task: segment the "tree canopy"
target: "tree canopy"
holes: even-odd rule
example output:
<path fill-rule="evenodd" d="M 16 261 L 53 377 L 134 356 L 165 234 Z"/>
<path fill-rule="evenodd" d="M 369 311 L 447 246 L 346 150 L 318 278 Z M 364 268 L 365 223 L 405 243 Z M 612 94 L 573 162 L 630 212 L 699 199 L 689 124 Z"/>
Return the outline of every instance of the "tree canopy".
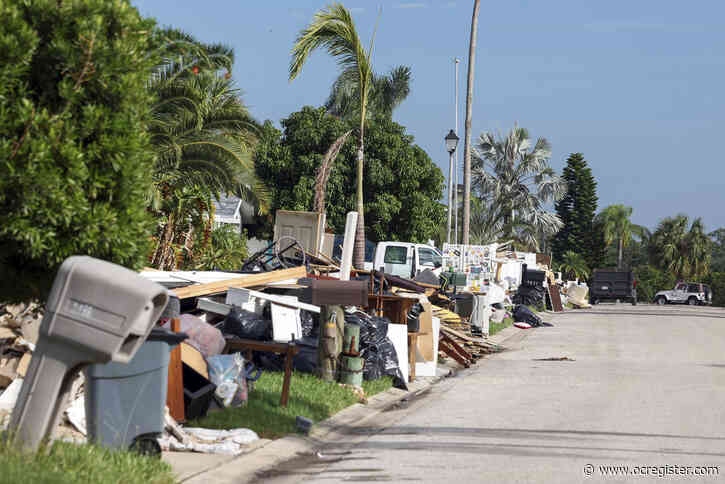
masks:
<path fill-rule="evenodd" d="M 667 217 L 661 221 L 652 236 L 650 242 L 650 248 L 652 260 L 655 265 L 676 275 L 677 279 L 690 278 L 701 278 L 708 272 L 711 255 L 711 241 L 705 233 L 704 226 L 700 218 L 695 218 L 690 225 L 689 218 L 685 215 L 681 214 L 674 217 Z"/>
<path fill-rule="evenodd" d="M 70 255 L 85 254 L 111 261 L 131 268 L 141 268 L 146 258 L 151 227 L 145 201 L 150 179 L 153 158 L 147 129 L 153 97 L 147 87 L 152 68 L 156 62 L 151 37 L 155 22 L 143 18 L 127 1 L 79 0 L 73 2 L 8 0 L 0 4 L 0 119 L 0 293 L 5 300 L 43 298 L 59 265 Z"/>
<path fill-rule="evenodd" d="M 572 153 L 567 160 L 567 165 L 563 171 L 562 177 L 566 184 L 566 192 L 563 198 L 555 204 L 556 212 L 564 225 L 554 237 L 552 243 L 554 260 L 560 260 L 565 253 L 569 251 L 582 255 L 586 259 L 588 267 L 595 267 L 599 264 L 592 256 L 595 252 L 595 245 L 597 241 L 594 236 L 593 223 L 597 207 L 596 182 L 586 161 L 581 153 Z"/>
<path fill-rule="evenodd" d="M 434 236 L 445 219 L 445 207 L 436 201 L 442 197 L 444 178 L 441 171 L 421 148 L 413 143 L 413 137 L 407 134 L 404 127 L 385 117 L 378 117 L 368 122 L 366 133 L 366 167 L 363 186 L 366 203 L 366 229 L 370 240 L 398 240 L 423 242 Z M 305 107 L 281 121 L 283 132 L 278 131 L 268 120 L 263 126 L 255 162 L 258 177 L 270 186 L 272 215 L 276 209 L 296 210 L 312 210 L 316 171 L 325 153 L 333 142 L 350 129 L 350 125 L 326 112 L 325 108 Z M 328 224 L 337 233 L 343 233 L 347 212 L 356 209 L 355 189 L 357 152 L 354 140 L 348 139 L 341 149 L 327 185 L 326 208 Z M 268 220 L 265 235 L 269 235 L 271 225 Z"/>
<path fill-rule="evenodd" d="M 545 138 L 538 138 L 535 144 L 531 145 L 528 131 L 515 125 L 505 138 L 488 132 L 480 136 L 472 167 L 472 181 L 474 190 L 480 201 L 479 210 L 483 210 L 486 230 L 500 238 L 519 239 L 528 249 L 539 250 L 542 237 L 550 237 L 560 229 L 562 224 L 559 217 L 543 208 L 546 202 L 557 201 L 564 195 L 566 184 L 547 163 L 551 153 L 551 146 Z M 471 227 L 471 232 L 480 232 L 481 228 L 475 225 Z"/>

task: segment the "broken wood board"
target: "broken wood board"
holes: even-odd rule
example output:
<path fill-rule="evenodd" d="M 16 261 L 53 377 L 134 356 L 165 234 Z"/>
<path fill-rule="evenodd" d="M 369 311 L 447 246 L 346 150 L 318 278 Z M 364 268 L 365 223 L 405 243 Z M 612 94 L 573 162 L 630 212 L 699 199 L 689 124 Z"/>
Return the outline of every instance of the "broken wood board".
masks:
<path fill-rule="evenodd" d="M 448 334 L 464 340 L 470 342 L 486 346 L 494 347 L 498 345 L 496 345 L 481 338 L 472 337 L 465 334 L 461 332 L 445 326 L 441 326 L 441 331 L 448 333 Z"/>
<path fill-rule="evenodd" d="M 256 274 L 249 274 L 221 281 L 203 284 L 192 285 L 172 290 L 175 295 L 181 299 L 202 296 L 217 293 L 224 292 L 233 287 L 241 288 L 246 287 L 258 286 L 280 281 L 302 278 L 306 276 L 306 268 L 302 266 Z"/>
<path fill-rule="evenodd" d="M 554 283 L 553 285 L 549 286 L 549 294 L 554 312 L 563 312 L 563 307 L 561 299 L 560 291 L 560 287 Z"/>
<path fill-rule="evenodd" d="M 25 377 L 28 368 L 32 357 L 31 353 L 25 353 L 20 359 L 16 371 L 19 376 L 23 378 Z"/>
<path fill-rule="evenodd" d="M 181 349 L 181 361 L 208 380 L 209 379 L 208 366 L 201 352 L 191 345 L 183 342 L 179 346 Z"/>

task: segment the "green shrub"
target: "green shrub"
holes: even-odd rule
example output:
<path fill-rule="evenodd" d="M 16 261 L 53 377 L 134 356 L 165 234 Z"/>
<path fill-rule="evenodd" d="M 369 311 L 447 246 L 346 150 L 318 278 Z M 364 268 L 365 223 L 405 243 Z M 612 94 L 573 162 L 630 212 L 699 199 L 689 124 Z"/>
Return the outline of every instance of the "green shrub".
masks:
<path fill-rule="evenodd" d="M 725 307 L 725 272 L 711 272 L 703 281 L 704 283 L 709 285 L 713 294 L 713 298 L 712 302 L 713 306 Z"/>
<path fill-rule="evenodd" d="M 0 292 L 6 300 L 43 298 L 59 265 L 71 254 L 86 254 L 133 268 L 141 267 L 148 250 L 150 227 L 144 198 L 149 189 L 152 160 L 149 139 L 145 127 L 152 100 L 146 87 L 154 60 L 149 46 L 154 21 L 141 18 L 137 10 L 124 0 L 25 1 L 7 0 L 0 3 L 0 116 Z"/>
<path fill-rule="evenodd" d="M 637 300 L 644 302 L 652 302 L 656 293 L 662 290 L 672 289 L 676 282 L 674 275 L 656 268 L 650 265 L 640 266 L 634 269 L 635 278 L 637 282 Z"/>
<path fill-rule="evenodd" d="M 240 234 L 238 227 L 227 224 L 222 225 L 210 231 L 209 239 L 205 244 L 200 240 L 198 253 L 195 257 L 194 269 L 201 270 L 240 270 L 242 265 L 247 258 L 246 233 Z"/>

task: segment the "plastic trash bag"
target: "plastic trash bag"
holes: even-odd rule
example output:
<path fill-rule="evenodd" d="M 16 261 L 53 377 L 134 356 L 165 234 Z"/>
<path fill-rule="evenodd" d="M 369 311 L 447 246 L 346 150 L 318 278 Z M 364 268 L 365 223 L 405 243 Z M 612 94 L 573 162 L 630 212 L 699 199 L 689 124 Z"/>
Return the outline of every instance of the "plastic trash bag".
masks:
<path fill-rule="evenodd" d="M 363 370 L 363 378 L 366 380 L 377 380 L 383 376 L 383 362 L 380 356 L 379 351 L 377 346 L 368 346 L 361 354 L 364 361 Z"/>
<path fill-rule="evenodd" d="M 180 331 L 187 334 L 188 338 L 184 342 L 193 346 L 206 358 L 220 354 L 226 345 L 222 332 L 202 319 L 190 314 L 182 314 L 179 316 L 180 322 Z M 170 329 L 170 321 L 166 321 L 162 326 L 163 328 Z"/>
<path fill-rule="evenodd" d="M 513 318 L 515 322 L 524 322 L 529 324 L 533 327 L 538 327 L 542 325 L 542 320 L 527 307 L 524 305 L 516 305 L 514 311 Z"/>
<path fill-rule="evenodd" d="M 391 340 L 386 337 L 384 341 L 378 346 L 378 349 L 382 365 L 382 371 L 383 375 L 389 376 L 393 377 L 393 386 L 397 388 L 407 389 L 407 385 L 400 369 L 396 350 Z"/>
<path fill-rule="evenodd" d="M 308 337 L 296 340 L 294 340 L 300 351 L 293 357 L 293 366 L 294 370 L 306 373 L 315 373 L 317 369 L 317 362 L 318 342 L 317 338 Z"/>
<path fill-rule="evenodd" d="M 272 334 L 272 322 L 255 313 L 243 309 L 234 305 L 224 320 L 222 330 L 224 334 L 236 336 L 242 338 L 263 341 L 271 340 Z"/>
<path fill-rule="evenodd" d="M 408 332 L 418 332 L 420 328 L 420 313 L 423 312 L 423 306 L 419 303 L 415 303 L 408 311 L 407 316 L 407 320 Z"/>
<path fill-rule="evenodd" d="M 245 360 L 239 352 L 234 354 L 213 356 L 207 359 L 210 380 L 217 386 L 215 394 L 224 407 L 238 407 L 246 404 L 248 397 L 248 392 L 246 379 Z"/>
<path fill-rule="evenodd" d="M 300 316 L 302 331 L 302 337 L 313 337 L 313 335 L 316 339 L 319 334 L 319 317 L 313 313 L 309 311 L 305 310 L 300 310 Z"/>

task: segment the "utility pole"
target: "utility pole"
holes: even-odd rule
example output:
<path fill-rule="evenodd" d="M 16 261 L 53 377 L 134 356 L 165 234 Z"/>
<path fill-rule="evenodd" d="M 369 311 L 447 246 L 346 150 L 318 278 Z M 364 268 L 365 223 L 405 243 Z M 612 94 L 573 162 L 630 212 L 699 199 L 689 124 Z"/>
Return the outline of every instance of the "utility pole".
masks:
<path fill-rule="evenodd" d="M 459 170 L 457 150 L 454 154 L 455 172 L 455 180 L 453 196 L 454 196 L 455 231 L 454 239 L 454 243 L 458 245 L 458 235 L 459 231 L 458 220 L 458 174 Z M 457 57 L 454 58 L 455 74 L 455 126 L 454 133 L 458 136 L 458 65 L 460 61 Z"/>

